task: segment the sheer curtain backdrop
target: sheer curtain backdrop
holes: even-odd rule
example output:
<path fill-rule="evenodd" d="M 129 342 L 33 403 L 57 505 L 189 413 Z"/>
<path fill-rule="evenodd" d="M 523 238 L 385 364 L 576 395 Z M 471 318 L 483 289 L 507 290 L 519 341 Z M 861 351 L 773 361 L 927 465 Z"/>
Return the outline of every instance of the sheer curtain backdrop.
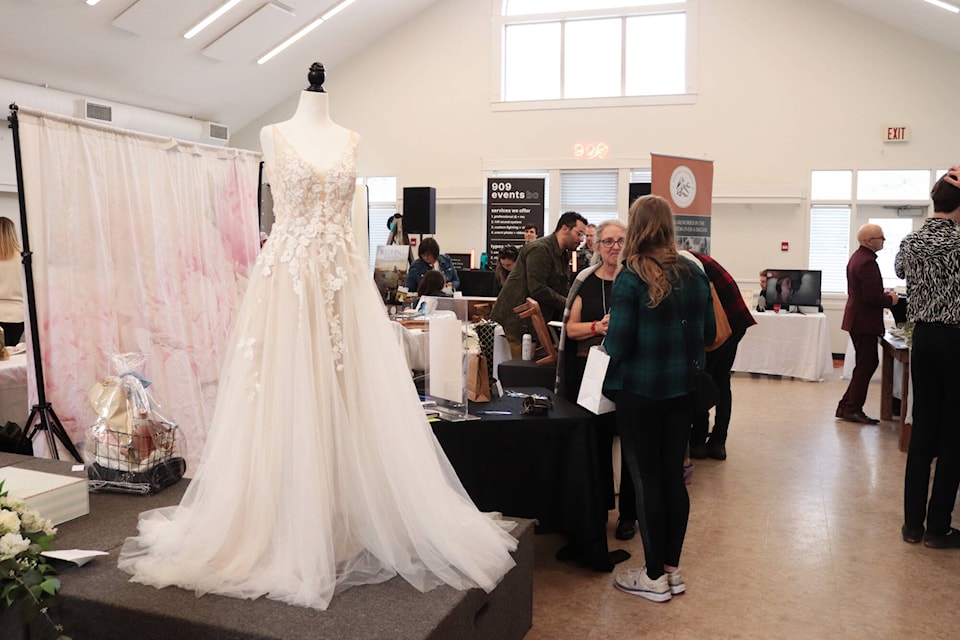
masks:
<path fill-rule="evenodd" d="M 127 131 L 21 107 L 19 113 L 24 192 L 36 295 L 40 343 L 47 399 L 73 440 L 80 441 L 94 416 L 87 399 L 88 390 L 103 376 L 116 374 L 110 355 L 135 351 L 147 357 L 141 373 L 153 383 L 150 389 L 162 404 L 161 414 L 178 423 L 185 438 L 189 477 L 199 461 L 212 413 L 223 352 L 247 278 L 247 271 L 259 252 L 256 194 L 260 154 Z M 30 406 L 36 403 L 35 371 L 29 368 Z"/>

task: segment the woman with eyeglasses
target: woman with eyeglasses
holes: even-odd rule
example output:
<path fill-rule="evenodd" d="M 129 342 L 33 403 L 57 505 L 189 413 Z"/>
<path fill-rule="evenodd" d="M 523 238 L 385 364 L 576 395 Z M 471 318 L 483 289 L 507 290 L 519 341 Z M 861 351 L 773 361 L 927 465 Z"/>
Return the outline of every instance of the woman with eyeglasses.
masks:
<path fill-rule="evenodd" d="M 612 297 L 613 282 L 620 268 L 619 258 L 626 238 L 626 226 L 618 220 L 606 220 L 596 228 L 592 265 L 578 273 L 567 299 L 566 319 L 561 336 L 557 392 L 575 404 L 578 396 L 590 347 L 601 344 L 606 334 Z M 636 530 L 636 514 L 635 493 L 629 476 L 622 464 L 619 506 L 619 517 L 615 535 L 618 539 L 627 540 L 634 537 Z M 616 429 L 615 413 L 599 415 L 596 432 L 605 486 L 613 487 L 613 467 L 610 453 Z M 612 491 L 608 496 L 607 509 L 614 507 Z"/>

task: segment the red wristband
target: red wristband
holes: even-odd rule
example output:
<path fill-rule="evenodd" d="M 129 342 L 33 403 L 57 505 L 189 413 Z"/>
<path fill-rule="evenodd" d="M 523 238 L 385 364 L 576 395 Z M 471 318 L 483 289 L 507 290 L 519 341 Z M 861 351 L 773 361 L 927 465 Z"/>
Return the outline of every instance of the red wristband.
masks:
<path fill-rule="evenodd" d="M 591 327 L 591 331 L 593 336 L 597 335 L 596 325 L 597 327 L 597 322 L 596 320 L 592 322 Z"/>

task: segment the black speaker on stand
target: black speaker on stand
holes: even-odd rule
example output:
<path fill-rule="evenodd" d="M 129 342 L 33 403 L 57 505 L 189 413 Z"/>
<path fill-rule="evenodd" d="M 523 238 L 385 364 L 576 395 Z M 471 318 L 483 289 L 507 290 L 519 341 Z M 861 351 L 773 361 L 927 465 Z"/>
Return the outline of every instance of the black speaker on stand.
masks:
<path fill-rule="evenodd" d="M 436 234 L 436 189 L 432 187 L 403 187 L 403 223 L 405 232 L 409 234 Z"/>

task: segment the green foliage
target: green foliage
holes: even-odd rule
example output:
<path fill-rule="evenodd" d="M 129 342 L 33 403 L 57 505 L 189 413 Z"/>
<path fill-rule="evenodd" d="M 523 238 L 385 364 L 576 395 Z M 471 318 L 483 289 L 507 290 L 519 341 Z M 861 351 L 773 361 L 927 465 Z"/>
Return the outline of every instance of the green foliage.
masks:
<path fill-rule="evenodd" d="M 9 498 L 0 479 L 0 613 L 19 605 L 21 621 L 26 630 L 33 627 L 46 637 L 62 640 L 71 640 L 62 633 L 62 626 L 54 623 L 48 611 L 59 602 L 57 597 L 61 584 L 54 567 L 43 559 L 42 552 L 51 550 L 56 531 L 50 522 L 42 518 L 34 511 L 18 500 Z"/>

